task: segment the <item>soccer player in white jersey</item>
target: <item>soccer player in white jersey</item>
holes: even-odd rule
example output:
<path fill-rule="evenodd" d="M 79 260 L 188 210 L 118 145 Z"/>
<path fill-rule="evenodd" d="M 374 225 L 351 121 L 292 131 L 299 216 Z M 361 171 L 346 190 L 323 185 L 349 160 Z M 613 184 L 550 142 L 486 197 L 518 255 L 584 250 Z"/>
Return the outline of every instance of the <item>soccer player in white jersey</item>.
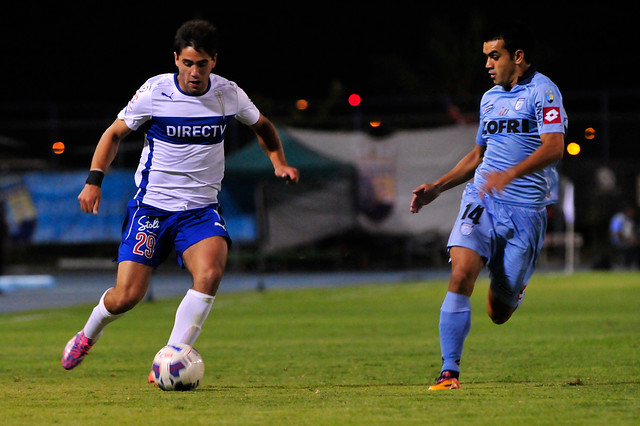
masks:
<path fill-rule="evenodd" d="M 104 293 L 82 330 L 67 343 L 62 356 L 62 367 L 70 370 L 78 365 L 101 335 L 105 326 L 133 308 L 145 295 L 154 269 L 175 249 L 181 265 L 187 269 L 193 278 L 193 284 L 178 307 L 168 343 L 194 344 L 211 309 L 225 268 L 230 240 L 223 218 L 219 215 L 217 198 L 224 172 L 224 135 L 229 121 L 235 118 L 255 131 L 259 142 L 273 165 L 276 176 L 294 184 L 300 179 L 298 169 L 288 166 L 276 128 L 256 107 L 236 84 L 212 72 L 217 60 L 217 29 L 207 21 L 193 20 L 182 25 L 175 35 L 174 54 L 177 73 L 159 75 L 148 80 L 137 92 L 100 139 L 95 150 L 86 184 L 78 197 L 83 212 L 98 214 L 101 196 L 102 178 L 116 155 L 119 143 L 132 131 L 142 129 L 146 132 L 145 143 L 135 177 L 138 191 L 128 205 L 118 257 L 117 283 Z"/>
<path fill-rule="evenodd" d="M 491 280 L 487 301 L 488 314 L 495 324 L 507 322 L 519 305 L 541 249 L 546 228 L 546 206 L 556 201 L 557 174 L 555 165 L 563 156 L 567 120 L 560 93 L 554 83 L 533 68 L 533 42 L 530 33 L 521 25 L 506 24 L 490 31 L 484 39 L 483 52 L 486 56 L 486 68 L 495 85 L 482 98 L 480 109 L 480 124 L 474 148 L 447 173 L 431 184 L 423 184 L 414 190 L 410 210 L 414 214 L 438 197 L 440 193 L 474 178 L 473 182 L 466 185 L 459 212 L 448 242 L 451 265 L 451 275 L 447 292 L 441 308 L 439 327 L 442 364 L 440 375 L 430 390 L 459 389 L 460 358 L 471 321 L 470 297 L 479 273 L 487 264 Z"/>

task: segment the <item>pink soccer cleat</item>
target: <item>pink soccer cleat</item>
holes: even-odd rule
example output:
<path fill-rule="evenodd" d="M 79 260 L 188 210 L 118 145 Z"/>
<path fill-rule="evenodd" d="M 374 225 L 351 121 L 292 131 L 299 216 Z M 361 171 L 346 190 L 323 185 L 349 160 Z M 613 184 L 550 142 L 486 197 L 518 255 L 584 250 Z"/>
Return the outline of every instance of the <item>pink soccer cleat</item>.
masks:
<path fill-rule="evenodd" d="M 66 345 L 61 360 L 63 369 L 71 370 L 81 363 L 84 358 L 95 342 L 85 336 L 83 331 L 79 331 Z"/>

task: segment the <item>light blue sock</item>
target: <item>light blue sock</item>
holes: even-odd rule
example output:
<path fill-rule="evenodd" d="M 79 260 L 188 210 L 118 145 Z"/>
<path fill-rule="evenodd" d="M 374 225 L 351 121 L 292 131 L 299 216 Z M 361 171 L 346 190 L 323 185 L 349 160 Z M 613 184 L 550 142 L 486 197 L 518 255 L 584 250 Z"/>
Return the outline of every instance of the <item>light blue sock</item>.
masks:
<path fill-rule="evenodd" d="M 439 327 L 441 351 L 443 363 L 442 366 L 442 371 L 447 370 L 458 372 L 463 348 L 464 341 L 470 329 L 471 321 L 471 314 L 470 297 L 451 292 L 448 292 L 442 304 Z"/>

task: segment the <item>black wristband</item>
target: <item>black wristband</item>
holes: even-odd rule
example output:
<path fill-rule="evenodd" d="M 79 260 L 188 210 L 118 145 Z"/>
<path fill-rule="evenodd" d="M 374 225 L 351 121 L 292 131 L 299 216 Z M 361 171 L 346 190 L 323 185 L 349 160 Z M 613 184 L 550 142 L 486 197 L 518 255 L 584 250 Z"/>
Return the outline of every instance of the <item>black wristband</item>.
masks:
<path fill-rule="evenodd" d="M 87 178 L 85 183 L 101 187 L 101 186 L 105 173 L 99 170 L 91 170 Z"/>

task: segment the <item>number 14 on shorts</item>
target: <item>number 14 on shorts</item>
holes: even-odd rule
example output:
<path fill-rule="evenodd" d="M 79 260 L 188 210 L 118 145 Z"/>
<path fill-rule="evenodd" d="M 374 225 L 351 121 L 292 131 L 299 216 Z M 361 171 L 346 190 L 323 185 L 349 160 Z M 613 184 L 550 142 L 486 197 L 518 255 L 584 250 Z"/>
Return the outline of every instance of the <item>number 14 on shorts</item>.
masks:
<path fill-rule="evenodd" d="M 469 218 L 468 219 L 472 220 L 473 224 L 479 224 L 481 215 L 484 211 L 484 207 L 480 205 L 470 203 L 466 205 L 466 206 L 461 217 L 462 220 Z"/>

